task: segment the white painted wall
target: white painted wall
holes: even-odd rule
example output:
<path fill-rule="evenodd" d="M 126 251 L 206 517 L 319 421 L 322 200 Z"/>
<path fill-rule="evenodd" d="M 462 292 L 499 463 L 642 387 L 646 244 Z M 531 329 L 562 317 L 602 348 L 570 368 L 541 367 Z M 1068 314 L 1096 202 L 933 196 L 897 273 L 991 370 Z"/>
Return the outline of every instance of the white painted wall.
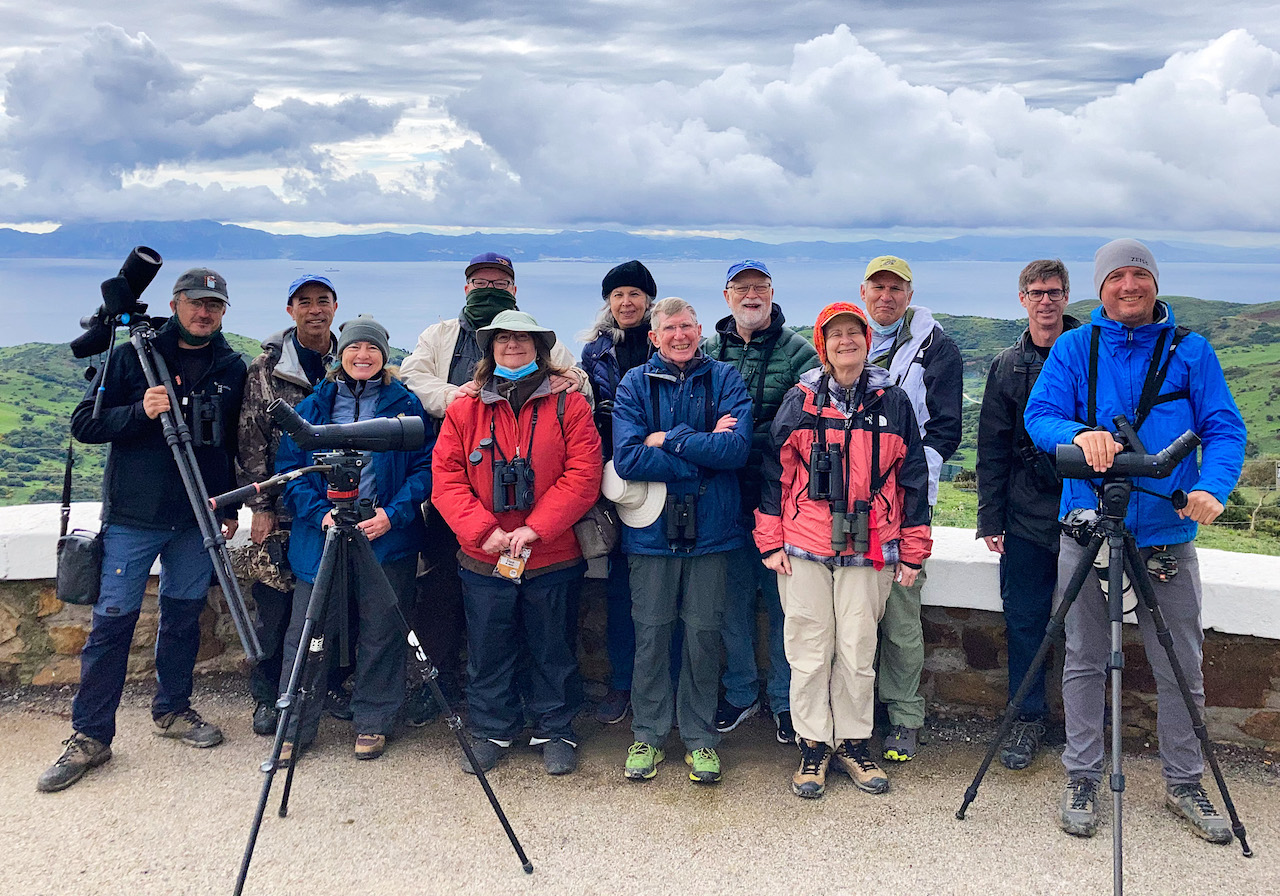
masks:
<path fill-rule="evenodd" d="M 1203 626 L 1226 633 L 1251 635 L 1280 640 L 1280 557 L 1201 549 L 1199 553 L 1204 596 Z M 922 596 L 927 605 L 1000 611 L 997 556 L 987 551 L 970 529 L 934 528 L 934 553 L 929 562 L 928 581 Z M 27 506 L 0 508 L 0 581 L 54 578 L 56 542 L 61 508 L 54 503 Z M 72 506 L 70 528 L 98 529 L 99 504 L 78 502 Z M 242 509 L 240 529 L 231 543 L 236 545 L 248 537 L 249 512 Z"/>

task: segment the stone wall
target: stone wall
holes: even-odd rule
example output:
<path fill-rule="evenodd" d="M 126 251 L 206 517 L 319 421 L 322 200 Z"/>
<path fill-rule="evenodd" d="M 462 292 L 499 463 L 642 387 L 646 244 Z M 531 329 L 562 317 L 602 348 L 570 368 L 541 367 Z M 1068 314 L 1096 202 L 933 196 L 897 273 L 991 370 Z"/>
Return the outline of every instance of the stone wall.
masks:
<path fill-rule="evenodd" d="M 1000 716 L 1007 694 L 1003 619 L 998 612 L 957 607 L 925 606 L 924 625 L 927 654 L 922 689 L 934 714 Z M 1206 636 L 1204 671 L 1209 730 L 1213 740 L 1280 750 L 1280 644 L 1271 639 L 1209 631 Z M 0 686 L 75 684 L 79 675 L 78 655 L 88 633 L 92 608 L 65 605 L 55 599 L 51 580 L 0 581 Z M 1125 737 L 1150 741 L 1155 735 L 1155 684 L 1135 625 L 1125 625 Z M 245 660 L 219 588 L 214 587 L 201 622 L 203 635 L 196 673 L 244 670 Z M 602 693 L 608 670 L 604 641 L 605 619 L 603 581 L 588 578 L 584 592 L 581 621 L 580 658 L 589 693 Z M 146 679 L 152 674 L 157 621 L 156 578 L 151 577 L 129 661 L 129 678 Z M 1052 705 L 1060 710 L 1060 651 L 1055 651 L 1056 660 L 1049 676 Z M 759 620 L 762 632 L 768 624 L 762 613 Z"/>

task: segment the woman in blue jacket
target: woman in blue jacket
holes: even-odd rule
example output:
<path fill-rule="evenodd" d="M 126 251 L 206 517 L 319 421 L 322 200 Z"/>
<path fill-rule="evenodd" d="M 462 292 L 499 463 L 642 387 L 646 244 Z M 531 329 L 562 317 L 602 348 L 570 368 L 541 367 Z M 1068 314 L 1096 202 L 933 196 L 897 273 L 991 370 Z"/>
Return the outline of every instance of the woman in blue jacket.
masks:
<path fill-rule="evenodd" d="M 354 600 L 358 614 L 352 711 L 357 735 L 354 751 L 356 759 L 374 759 L 381 755 L 405 697 L 405 639 L 399 616 L 368 584 L 352 577 L 346 594 L 331 594 L 323 629 L 330 655 L 345 648 L 348 600 Z M 358 523 L 394 590 L 403 614 L 412 608 L 418 551 L 426 532 L 419 508 L 431 491 L 430 459 L 433 440 L 431 436 L 420 450 L 375 452 L 360 474 L 359 497 L 362 506 L 372 506 L 372 515 Z M 363 315 L 342 325 L 338 344 L 339 364 L 296 410 L 301 417 L 314 424 L 349 423 L 376 417 L 426 416 L 422 405 L 385 364 L 390 350 L 387 331 L 371 317 Z M 285 643 L 281 690 L 287 687 L 324 544 L 324 530 L 334 523 L 323 476 L 313 472 L 286 485 L 283 498 L 293 516 L 288 558 L 297 581 L 292 617 Z M 315 739 L 323 702 L 316 694 L 302 705 L 296 731 L 290 733 L 281 759 L 291 758 L 294 742 L 304 748 Z M 276 473 L 282 473 L 314 462 L 286 433 L 277 452 Z"/>
<path fill-rule="evenodd" d="M 612 415 L 618 387 L 623 376 L 633 368 L 644 365 L 652 353 L 650 313 L 657 291 L 653 276 L 641 261 L 632 260 L 612 268 L 602 280 L 602 297 L 605 303 L 591 328 L 578 337 L 586 340 L 580 365 L 589 377 L 595 397 L 595 423 L 600 434 L 604 460 L 609 461 L 613 456 Z M 611 724 L 624 720 L 629 708 L 635 649 L 635 638 L 631 615 L 631 598 L 627 562 L 620 543 L 608 558 L 606 645 L 611 674 L 609 691 L 597 706 L 595 718 L 602 723 Z"/>

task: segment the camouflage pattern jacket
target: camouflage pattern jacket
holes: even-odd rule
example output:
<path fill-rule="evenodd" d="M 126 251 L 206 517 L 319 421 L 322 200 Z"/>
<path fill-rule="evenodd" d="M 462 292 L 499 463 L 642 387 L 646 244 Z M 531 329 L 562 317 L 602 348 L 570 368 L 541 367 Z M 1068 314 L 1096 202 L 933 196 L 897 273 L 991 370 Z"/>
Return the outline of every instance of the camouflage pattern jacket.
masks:
<path fill-rule="evenodd" d="M 241 485 L 261 481 L 273 475 L 281 432 L 266 410 L 274 399 L 281 398 L 294 408 L 313 391 L 299 360 L 293 338 L 296 327 L 291 327 L 269 337 L 262 343 L 263 351 L 250 363 L 239 421 L 239 449 L 237 461 L 237 474 Z M 287 521 L 288 512 L 278 494 L 253 496 L 244 503 L 254 512 L 271 512 L 277 515 L 278 525 Z M 326 368 L 331 364 L 336 354 L 336 339 L 331 335 L 331 350 L 325 357 Z"/>

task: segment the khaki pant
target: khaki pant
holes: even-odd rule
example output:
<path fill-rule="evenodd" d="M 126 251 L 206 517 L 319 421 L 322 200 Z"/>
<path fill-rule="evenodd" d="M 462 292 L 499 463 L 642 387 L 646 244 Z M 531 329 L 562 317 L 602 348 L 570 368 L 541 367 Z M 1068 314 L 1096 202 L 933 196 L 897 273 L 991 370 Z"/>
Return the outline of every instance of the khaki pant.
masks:
<path fill-rule="evenodd" d="M 866 739 L 872 733 L 877 632 L 892 582 L 893 565 L 878 571 L 871 567 L 845 567 L 832 570 L 817 562 L 791 557 L 792 576 L 778 574 L 779 592 L 785 617 L 784 634 L 786 654 L 792 670 L 790 690 L 792 720 L 799 737 L 833 746 L 843 739 Z"/>

